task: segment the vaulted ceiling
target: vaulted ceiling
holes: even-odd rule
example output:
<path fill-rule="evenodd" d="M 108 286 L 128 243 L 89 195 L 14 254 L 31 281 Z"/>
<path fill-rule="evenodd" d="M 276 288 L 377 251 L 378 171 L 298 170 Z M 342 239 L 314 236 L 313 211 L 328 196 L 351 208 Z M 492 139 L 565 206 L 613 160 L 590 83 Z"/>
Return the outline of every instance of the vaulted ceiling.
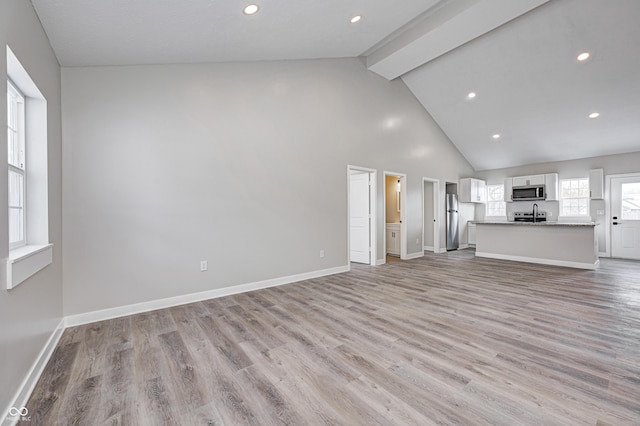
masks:
<path fill-rule="evenodd" d="M 640 24 L 640 1 L 636 0 L 397 0 L 284 0 L 254 1 L 261 9 L 250 17 L 241 12 L 246 3 L 223 0 L 121 0 L 99 1 L 73 0 L 31 0 L 62 67 L 303 59 L 320 58 L 363 57 L 369 69 L 388 79 L 401 78 L 475 169 L 481 170 L 636 151 L 640 151 Z M 582 62 L 576 59 L 581 52 L 590 52 L 590 58 Z M 361 14 L 361 21 L 352 24 L 349 19 Z M 593 112 L 601 113 L 598 118 L 587 118 Z"/>

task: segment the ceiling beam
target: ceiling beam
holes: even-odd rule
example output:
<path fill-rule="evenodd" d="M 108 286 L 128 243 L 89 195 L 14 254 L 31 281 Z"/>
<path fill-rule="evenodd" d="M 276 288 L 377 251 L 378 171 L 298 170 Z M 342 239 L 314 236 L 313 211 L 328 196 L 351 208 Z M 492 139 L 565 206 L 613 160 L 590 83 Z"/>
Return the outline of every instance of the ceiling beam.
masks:
<path fill-rule="evenodd" d="M 403 30 L 365 57 L 368 69 L 390 80 L 394 79 L 460 46 L 548 2 L 550 0 L 453 0 L 447 2 L 410 24 L 408 29 Z"/>

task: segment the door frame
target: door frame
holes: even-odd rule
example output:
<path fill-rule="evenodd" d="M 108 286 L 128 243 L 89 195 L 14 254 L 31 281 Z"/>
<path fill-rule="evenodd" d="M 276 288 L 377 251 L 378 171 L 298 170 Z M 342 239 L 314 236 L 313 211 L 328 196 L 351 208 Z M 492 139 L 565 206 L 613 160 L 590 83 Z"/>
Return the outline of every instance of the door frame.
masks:
<path fill-rule="evenodd" d="M 640 179 L 640 172 L 631 173 L 607 175 L 605 175 L 605 220 L 607 221 L 605 229 L 605 253 L 603 253 L 603 257 L 612 257 L 612 243 L 611 238 L 612 216 L 611 212 L 612 208 L 611 205 L 612 201 L 611 199 L 612 193 L 611 189 L 612 179 L 617 178 L 636 178 Z"/>
<path fill-rule="evenodd" d="M 350 268 L 351 261 L 350 244 L 351 246 L 350 235 L 350 180 L 351 172 L 355 171 L 369 174 L 369 202 L 370 220 L 369 224 L 370 228 L 370 244 L 369 265 L 377 265 L 377 246 L 376 231 L 377 225 L 376 216 L 377 194 L 376 186 L 377 180 L 377 171 L 378 170 L 359 166 L 348 165 L 347 168 L 347 264 Z"/>
<path fill-rule="evenodd" d="M 440 180 L 426 177 L 422 177 L 422 182 L 422 249 L 424 253 L 424 240 L 425 226 L 424 222 L 425 218 L 425 209 L 424 188 L 427 183 L 431 184 L 433 189 L 433 215 L 434 219 L 433 228 L 434 235 L 433 246 L 433 253 L 441 253 L 440 242 L 440 215 L 439 202 Z"/>
<path fill-rule="evenodd" d="M 400 231 L 401 235 L 400 256 L 400 260 L 407 260 L 407 232 L 406 215 L 407 207 L 406 209 L 407 191 L 407 174 L 389 171 L 383 171 L 383 217 L 383 224 L 386 228 L 386 177 L 391 176 L 399 178 L 401 187 L 400 196 Z M 383 232 L 384 261 L 386 264 L 386 232 Z"/>

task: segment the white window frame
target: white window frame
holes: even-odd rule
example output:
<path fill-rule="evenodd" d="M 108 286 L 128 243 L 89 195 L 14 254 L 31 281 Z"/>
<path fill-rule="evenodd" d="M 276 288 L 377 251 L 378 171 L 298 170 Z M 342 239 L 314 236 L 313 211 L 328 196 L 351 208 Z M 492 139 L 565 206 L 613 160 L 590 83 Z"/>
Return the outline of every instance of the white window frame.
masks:
<path fill-rule="evenodd" d="M 568 218 L 584 219 L 590 217 L 590 199 L 588 187 L 589 181 L 589 177 L 579 177 L 575 178 L 560 179 L 559 184 L 559 218 L 567 219 Z M 580 181 L 586 181 L 587 187 L 584 196 L 580 197 L 563 197 L 563 184 L 567 182 L 577 182 Z M 564 215 L 563 212 L 564 211 L 563 204 L 566 200 L 586 200 L 586 214 L 576 214 Z"/>
<path fill-rule="evenodd" d="M 486 196 L 485 215 L 485 219 L 506 220 L 507 215 L 506 210 L 506 204 L 504 194 L 505 189 L 503 184 L 487 184 L 486 187 Z M 504 211 L 504 215 L 489 215 L 489 211 L 490 203 L 498 203 L 498 201 L 502 203 Z M 490 187 L 498 187 L 502 187 L 503 196 L 501 201 L 495 200 L 490 200 L 489 193 L 490 195 Z"/>
<path fill-rule="evenodd" d="M 625 194 L 624 189 L 625 185 L 631 185 L 636 186 L 640 184 L 633 182 L 635 183 L 621 183 L 621 199 L 622 203 L 621 210 L 621 219 L 624 220 L 636 221 L 640 220 L 640 219 L 635 208 L 634 211 L 635 214 L 627 216 L 625 214 L 625 202 L 629 204 L 633 204 L 633 202 L 638 202 L 637 198 L 630 202 L 629 198 L 625 199 Z M 637 192 L 633 192 L 632 195 L 638 194 Z"/>
<path fill-rule="evenodd" d="M 53 261 L 53 245 L 49 242 L 48 199 L 48 141 L 47 100 L 7 44 L 6 48 L 7 80 L 7 92 L 10 84 L 22 94 L 24 99 L 24 156 L 28 161 L 24 177 L 24 243 L 20 246 L 12 244 L 7 240 L 5 249 L 9 253 L 6 263 L 6 276 L 4 280 L 5 287 L 9 290 L 24 282 Z M 9 211 L 8 196 L 3 205 Z M 5 225 L 8 232 L 8 220 Z"/>
<path fill-rule="evenodd" d="M 12 180 L 9 177 L 9 200 L 14 199 L 20 200 L 13 206 L 10 201 L 8 207 L 10 212 L 13 210 L 19 210 L 17 230 L 21 238 L 11 241 L 12 230 L 11 227 L 11 213 L 9 213 L 9 221 L 10 226 L 9 233 L 10 240 L 8 248 L 13 249 L 26 245 L 27 238 L 26 233 L 26 206 L 25 206 L 27 187 L 26 176 L 25 135 L 25 96 L 8 78 L 7 83 L 7 105 L 8 169 L 9 175 L 15 174 L 21 183 L 16 182 L 16 186 L 11 184 Z"/>

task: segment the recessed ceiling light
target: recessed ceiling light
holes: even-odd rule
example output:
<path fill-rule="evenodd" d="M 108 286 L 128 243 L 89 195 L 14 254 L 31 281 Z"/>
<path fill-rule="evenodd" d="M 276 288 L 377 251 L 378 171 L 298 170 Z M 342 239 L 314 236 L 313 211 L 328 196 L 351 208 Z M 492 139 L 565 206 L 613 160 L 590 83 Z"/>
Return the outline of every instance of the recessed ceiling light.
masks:
<path fill-rule="evenodd" d="M 577 56 L 577 60 L 580 61 L 584 61 L 588 59 L 590 57 L 590 53 L 588 52 L 582 52 Z"/>
<path fill-rule="evenodd" d="M 357 15 L 353 17 L 350 20 L 351 24 L 359 22 L 362 18 L 362 16 L 361 15 Z"/>
<path fill-rule="evenodd" d="M 601 115 L 599 114 L 601 113 L 595 112 L 592 113 L 587 116 L 590 118 L 597 118 Z"/>
<path fill-rule="evenodd" d="M 498 139 L 502 136 L 499 134 L 493 134 L 492 137 L 494 139 Z"/>
<path fill-rule="evenodd" d="M 259 6 L 255 4 L 250 4 L 243 9 L 243 13 L 247 15 L 252 15 L 258 12 L 259 8 Z"/>
<path fill-rule="evenodd" d="M 468 99 L 472 99 L 476 97 L 476 93 L 475 92 L 472 92 L 468 93 L 467 97 Z"/>

